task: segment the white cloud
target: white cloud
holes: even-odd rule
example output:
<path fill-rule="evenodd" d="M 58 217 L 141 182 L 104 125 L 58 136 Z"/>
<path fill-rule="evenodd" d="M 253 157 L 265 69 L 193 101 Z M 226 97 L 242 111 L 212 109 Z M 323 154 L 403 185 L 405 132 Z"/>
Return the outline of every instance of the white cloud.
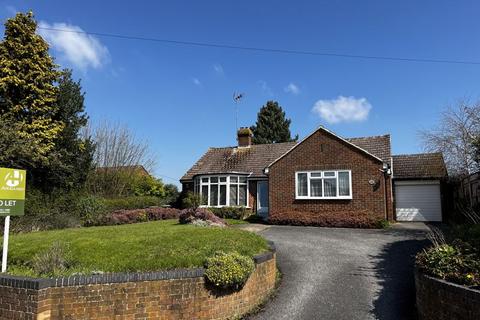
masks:
<path fill-rule="evenodd" d="M 99 68 L 109 61 L 110 56 L 107 47 L 102 44 L 97 38 L 91 35 L 85 34 L 81 28 L 77 26 L 64 23 L 55 23 L 51 25 L 46 22 L 42 21 L 39 24 L 38 33 L 56 50 L 62 54 L 61 58 L 66 60 L 75 66 L 84 70 L 88 68 L 88 67 Z M 67 30 L 65 31 L 57 31 L 51 29 L 56 29 Z"/>
<path fill-rule="evenodd" d="M 224 74 L 224 70 L 222 65 L 220 64 L 214 64 L 213 67 L 214 70 L 217 74 L 222 75 Z"/>
<path fill-rule="evenodd" d="M 263 92 L 270 96 L 272 96 L 274 95 L 272 89 L 268 86 L 267 82 L 263 80 L 260 80 L 257 82 Z"/>
<path fill-rule="evenodd" d="M 192 80 L 193 84 L 197 86 L 202 86 L 202 85 L 201 81 L 197 78 L 193 77 Z"/>
<path fill-rule="evenodd" d="M 296 95 L 300 94 L 300 88 L 295 84 L 291 82 L 291 83 L 288 84 L 284 89 L 285 92 L 290 93 Z"/>
<path fill-rule="evenodd" d="M 339 96 L 338 98 L 330 100 L 318 100 L 312 108 L 312 112 L 316 114 L 329 123 L 350 122 L 358 122 L 366 120 L 372 107 L 366 98 L 360 98 Z"/>

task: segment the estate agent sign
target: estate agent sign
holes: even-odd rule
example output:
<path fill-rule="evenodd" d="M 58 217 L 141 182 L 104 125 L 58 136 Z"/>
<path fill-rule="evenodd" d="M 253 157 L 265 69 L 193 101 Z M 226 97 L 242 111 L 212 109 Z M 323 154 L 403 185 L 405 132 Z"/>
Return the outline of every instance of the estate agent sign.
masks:
<path fill-rule="evenodd" d="M 1 272 L 6 272 L 7 263 L 8 247 L 9 236 L 10 216 L 19 216 L 24 214 L 26 178 L 26 171 L 17 169 L 0 168 L 0 216 L 5 216 L 3 240 L 3 248 Z"/>
<path fill-rule="evenodd" d="M 0 168 L 0 216 L 19 216 L 24 214 L 26 175 L 26 171 L 24 170 Z"/>

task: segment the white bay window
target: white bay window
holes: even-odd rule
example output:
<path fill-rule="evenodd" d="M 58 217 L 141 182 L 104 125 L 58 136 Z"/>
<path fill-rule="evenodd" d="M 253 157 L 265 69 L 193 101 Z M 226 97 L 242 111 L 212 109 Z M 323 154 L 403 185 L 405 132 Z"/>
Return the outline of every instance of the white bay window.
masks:
<path fill-rule="evenodd" d="M 352 193 L 351 170 L 329 170 L 327 171 L 306 171 L 296 172 L 295 177 L 296 191 L 296 199 L 352 199 Z"/>
<path fill-rule="evenodd" d="M 231 175 L 227 176 L 202 176 L 194 178 L 194 189 L 195 193 L 199 194 L 201 198 L 201 206 L 219 207 L 226 206 L 248 206 L 248 193 L 247 178 L 244 176 Z"/>

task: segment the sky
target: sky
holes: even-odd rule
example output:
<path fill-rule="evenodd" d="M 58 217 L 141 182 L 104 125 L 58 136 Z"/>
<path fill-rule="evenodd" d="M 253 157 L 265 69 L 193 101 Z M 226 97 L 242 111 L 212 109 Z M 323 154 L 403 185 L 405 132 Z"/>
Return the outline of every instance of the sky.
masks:
<path fill-rule="evenodd" d="M 1 1 L 0 8 L 2 21 L 20 11 L 33 10 L 40 27 L 39 33 L 50 43 L 51 53 L 59 65 L 73 69 L 75 78 L 81 79 L 86 95 L 86 110 L 94 124 L 105 121 L 127 125 L 140 139 L 148 142 L 157 160 L 154 174 L 170 183 L 175 183 L 209 147 L 236 145 L 234 93 L 243 93 L 244 97 L 238 104 L 238 126 L 254 125 L 259 108 L 269 100 L 277 100 L 291 120 L 291 133 L 304 137 L 321 125 L 344 137 L 391 134 L 393 154 L 422 152 L 422 145 L 417 132 L 435 127 L 442 109 L 462 99 L 476 100 L 480 98 L 479 76 L 480 65 L 415 62 L 292 54 L 182 45 L 162 42 L 133 40 L 70 32 L 53 31 L 48 28 L 139 37 L 240 46 L 354 55 L 480 62 L 480 18 L 480 1 L 389 1 L 385 0 L 347 1 L 179 1 L 44 1 Z"/>

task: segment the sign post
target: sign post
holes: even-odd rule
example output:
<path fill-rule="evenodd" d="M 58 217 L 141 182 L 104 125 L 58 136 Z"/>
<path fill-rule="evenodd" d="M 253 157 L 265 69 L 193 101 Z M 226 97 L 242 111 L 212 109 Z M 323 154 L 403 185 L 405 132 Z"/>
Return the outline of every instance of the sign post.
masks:
<path fill-rule="evenodd" d="M 9 238 L 10 216 L 20 216 L 24 214 L 26 177 L 26 171 L 17 169 L 0 168 L 0 216 L 5 216 L 3 240 L 3 247 L 1 271 L 2 273 L 6 272 L 7 266 L 8 246 Z"/>

